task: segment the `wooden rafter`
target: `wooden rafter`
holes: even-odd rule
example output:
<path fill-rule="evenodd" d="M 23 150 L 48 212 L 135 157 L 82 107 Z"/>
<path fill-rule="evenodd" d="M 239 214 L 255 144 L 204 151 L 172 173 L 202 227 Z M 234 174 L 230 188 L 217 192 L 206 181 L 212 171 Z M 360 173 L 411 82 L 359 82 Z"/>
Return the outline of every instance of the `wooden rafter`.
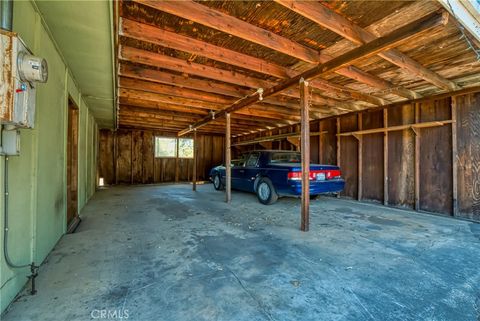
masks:
<path fill-rule="evenodd" d="M 266 30 L 252 25 L 236 18 L 191 1 L 181 1 L 177 2 L 163 1 L 135 0 L 137 2 L 161 11 L 169 13 L 198 23 L 220 31 L 234 35 L 238 37 L 269 48 L 309 63 L 325 63 L 335 57 L 319 53 L 312 49 L 304 46 Z M 403 97 L 408 93 L 407 98 L 420 98 L 415 93 L 406 89 L 396 90 L 398 87 L 391 83 L 376 76 L 364 72 L 359 74 L 359 68 L 349 68 L 345 67 L 335 71 L 339 74 L 352 79 L 363 82 L 376 88 L 375 85 L 379 83 L 383 84 L 387 83 L 392 92 Z"/>
<path fill-rule="evenodd" d="M 321 64 L 295 77 L 285 80 L 278 84 L 263 91 L 263 97 L 267 97 L 280 92 L 298 83 L 301 78 L 310 79 L 317 77 L 323 74 L 332 72 L 361 59 L 375 55 L 382 51 L 391 49 L 413 36 L 431 29 L 440 25 L 446 25 L 448 15 L 441 13 L 434 13 L 406 25 L 394 31 L 383 37 L 375 39 L 367 44 L 363 45 L 331 60 L 325 64 Z M 235 111 L 257 102 L 260 98 L 258 94 L 252 94 L 240 100 L 217 113 L 215 117 L 220 117 L 228 113 Z M 193 129 L 204 125 L 211 121 L 211 117 L 207 117 L 190 126 L 186 129 L 179 132 L 179 136 L 185 134 Z"/>
<path fill-rule="evenodd" d="M 213 45 L 206 42 L 142 23 L 126 19 L 121 19 L 120 35 L 142 41 L 157 44 L 166 47 L 190 53 L 250 70 L 283 79 L 297 75 L 300 73 L 292 69 L 271 63 L 263 59 L 258 58 L 225 48 Z M 379 106 L 388 103 L 383 99 L 356 91 L 349 88 L 334 84 L 327 81 L 318 79 L 310 85 L 314 88 L 339 95 L 343 98 L 351 98 Z"/>
<path fill-rule="evenodd" d="M 371 41 L 378 37 L 357 25 L 341 15 L 331 10 L 320 3 L 308 1 L 278 0 L 274 1 L 301 15 L 334 32 L 358 45 L 362 45 Z M 446 79 L 440 75 L 428 69 L 406 55 L 396 49 L 392 49 L 379 53 L 379 56 L 414 75 L 431 83 L 442 89 L 450 91 L 460 89 L 455 83 Z"/>
<path fill-rule="evenodd" d="M 211 79 L 227 83 L 244 87 L 257 88 L 264 88 L 271 87 L 277 83 L 268 81 L 237 73 L 233 71 L 226 70 L 208 66 L 201 64 L 192 62 L 188 62 L 184 60 L 132 47 L 122 46 L 120 50 L 121 59 L 132 62 L 151 66 L 155 67 L 159 67 L 183 73 Z M 358 110 L 358 107 L 348 102 L 343 102 L 317 95 L 312 95 L 312 104 L 324 105 L 343 108 L 347 110 Z M 297 90 L 291 89 L 281 93 L 283 95 L 295 98 L 300 98 Z M 277 105 L 285 105 L 281 103 Z"/>

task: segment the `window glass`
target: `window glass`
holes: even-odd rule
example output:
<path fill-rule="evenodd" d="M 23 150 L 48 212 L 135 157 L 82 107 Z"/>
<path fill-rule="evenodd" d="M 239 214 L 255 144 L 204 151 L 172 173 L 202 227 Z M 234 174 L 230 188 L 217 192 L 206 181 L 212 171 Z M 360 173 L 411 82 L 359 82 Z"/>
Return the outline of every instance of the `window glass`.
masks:
<path fill-rule="evenodd" d="M 280 152 L 276 153 L 272 153 L 270 163 L 301 163 L 301 157 L 300 153 L 296 152 Z"/>
<path fill-rule="evenodd" d="M 177 139 L 175 138 L 159 137 L 155 137 L 155 157 L 159 158 L 162 157 L 176 157 L 176 147 Z"/>
<path fill-rule="evenodd" d="M 258 152 L 250 155 L 246 163 L 246 166 L 249 167 L 256 166 L 259 156 Z"/>
<path fill-rule="evenodd" d="M 179 143 L 179 147 L 178 152 L 179 153 L 178 157 L 181 158 L 193 158 L 194 148 L 194 143 L 193 139 L 183 138 L 179 138 L 178 143 Z"/>

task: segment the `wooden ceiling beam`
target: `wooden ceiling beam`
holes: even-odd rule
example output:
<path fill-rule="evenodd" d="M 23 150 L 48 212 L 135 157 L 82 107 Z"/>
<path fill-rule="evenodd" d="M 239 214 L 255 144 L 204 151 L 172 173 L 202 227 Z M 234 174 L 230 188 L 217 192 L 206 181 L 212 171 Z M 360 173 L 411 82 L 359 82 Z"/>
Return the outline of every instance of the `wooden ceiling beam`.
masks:
<path fill-rule="evenodd" d="M 120 64 L 119 75 L 140 80 L 147 81 L 169 85 L 173 85 L 182 88 L 187 88 L 210 93 L 214 93 L 237 98 L 241 98 L 251 94 L 251 90 L 247 90 L 239 86 L 223 83 L 218 83 L 204 79 L 199 79 L 176 75 L 161 71 L 127 64 Z M 297 104 L 298 95 L 298 91 L 294 89 L 287 89 L 282 95 L 278 95 L 264 99 L 264 102 L 280 106 L 291 106 L 292 102 L 287 102 L 292 99 L 296 99 L 295 104 Z M 356 106 L 346 104 L 315 95 L 313 95 L 313 103 L 316 105 L 323 105 L 342 108 L 346 110 L 355 110 Z M 325 101 L 325 104 L 320 103 Z"/>
<path fill-rule="evenodd" d="M 120 103 L 139 106 L 149 108 L 161 109 L 161 108 L 180 111 L 185 109 L 185 108 L 193 110 L 203 109 L 204 111 L 208 112 L 212 110 L 218 111 L 222 108 L 218 106 L 213 107 L 213 106 L 206 107 L 202 105 L 198 105 L 192 106 L 185 102 L 178 102 L 174 104 L 167 102 L 163 99 L 157 100 L 153 97 L 147 97 L 151 99 L 142 98 L 142 93 L 128 96 L 119 96 Z M 274 119 L 279 121 L 286 120 L 284 121 L 296 122 L 300 119 L 299 115 L 291 113 L 283 113 L 276 110 L 268 110 L 261 108 L 256 108 L 253 106 L 246 109 L 242 110 L 241 114 L 261 117 Z"/>
<path fill-rule="evenodd" d="M 120 59 L 127 61 L 153 66 L 202 77 L 224 82 L 240 86 L 249 87 L 254 89 L 271 87 L 276 84 L 275 82 L 267 81 L 226 70 L 195 63 L 149 51 L 126 46 L 120 47 Z M 314 94 L 311 95 L 312 103 L 319 105 L 325 105 L 333 107 L 340 107 L 348 109 L 355 110 L 356 106 L 350 103 L 338 101 Z M 292 89 L 287 89 L 281 94 L 295 98 L 299 98 L 298 90 Z"/>
<path fill-rule="evenodd" d="M 285 80 L 278 84 L 263 91 L 263 97 L 268 97 L 284 90 L 294 85 L 297 85 L 301 79 L 309 80 L 324 74 L 332 72 L 362 59 L 378 54 L 379 52 L 393 48 L 416 36 L 440 25 L 445 25 L 447 22 L 447 17 L 444 10 L 442 13 L 433 13 L 393 31 L 387 35 L 376 39 L 366 44 L 335 58 L 324 64 L 321 64 L 295 77 Z M 216 118 L 223 117 L 225 114 L 234 112 L 257 102 L 260 98 L 258 93 L 239 100 L 233 104 L 221 110 L 211 117 L 206 117 L 193 124 L 187 128 L 179 132 L 179 136 L 187 133 L 193 129 L 200 127 L 210 122 L 213 116 Z"/>
<path fill-rule="evenodd" d="M 315 64 L 320 63 L 324 63 L 334 58 L 325 54 L 320 55 L 313 49 L 301 46 L 297 43 L 268 31 L 245 22 L 232 16 L 230 16 L 191 1 L 180 1 L 176 2 L 160 1 L 136 0 L 138 2 L 151 7 L 198 23 L 220 31 L 228 33 L 249 41 L 265 46 L 265 43 L 271 43 L 276 46 L 270 48 L 289 55 L 306 62 Z M 314 57 L 314 59 L 306 59 L 302 56 L 301 52 L 293 47 L 288 47 L 287 52 L 282 51 L 283 47 L 275 43 L 272 43 L 272 39 L 276 39 L 280 38 L 285 42 L 289 42 L 308 50 Z M 356 80 L 365 78 L 365 76 L 357 75 L 356 68 L 348 68 L 347 66 L 336 71 L 340 75 Z M 396 86 L 389 82 L 389 87 L 392 91 L 392 93 L 409 99 L 420 98 L 420 96 L 412 91 L 405 97 L 405 93 L 407 89 L 395 91 Z M 369 86 L 382 81 L 380 77 L 368 74 Z M 267 32 L 266 40 L 262 35 Z M 221 20 L 216 19 L 221 16 Z"/>
<path fill-rule="evenodd" d="M 147 6 L 185 19 L 190 20 L 209 27 L 255 43 L 298 59 L 312 63 L 318 62 L 319 56 L 318 52 L 312 49 L 264 29 L 260 28 L 236 18 L 192 1 L 163 1 L 135 0 L 135 2 L 140 3 Z"/>
<path fill-rule="evenodd" d="M 283 79 L 296 76 L 299 72 L 258 58 L 192 38 L 157 27 L 138 22 L 128 19 L 122 18 L 120 22 L 121 26 L 119 31 L 122 36 L 145 42 L 156 44 L 165 47 L 186 52 L 250 70 Z M 387 104 L 387 102 L 381 98 L 366 94 L 338 85 L 332 84 L 325 80 L 318 83 L 313 83 L 310 85 L 314 88 L 340 95 L 344 98 L 354 99 L 367 102 L 378 106 Z"/>
<path fill-rule="evenodd" d="M 149 110 L 157 112 L 162 110 L 194 114 L 200 116 L 204 116 L 208 115 L 208 110 L 199 108 L 181 106 L 177 105 L 164 104 L 150 101 L 129 99 L 121 97 L 119 100 L 120 105 L 120 109 L 127 107 L 128 108 L 139 108 L 145 110 Z M 235 114 L 235 117 L 252 121 L 257 120 L 277 126 L 282 124 L 287 125 L 295 123 L 297 119 L 296 117 L 292 121 L 287 115 L 285 119 L 278 119 L 278 114 L 263 113 L 253 109 L 244 109 Z"/>
<path fill-rule="evenodd" d="M 358 45 L 362 45 L 377 39 L 378 37 L 339 14 L 333 11 L 320 3 L 308 1 L 276 0 L 274 1 L 304 17 L 336 33 Z M 377 54 L 382 58 L 416 76 L 429 82 L 442 89 L 449 91 L 460 89 L 454 82 L 446 79 L 437 73 L 430 70 L 398 50 L 399 49 L 391 49 Z"/>
<path fill-rule="evenodd" d="M 124 114 L 133 113 L 145 113 L 155 115 L 175 115 L 189 117 L 198 117 L 199 115 L 195 113 L 191 113 L 187 108 L 185 111 L 174 111 L 166 109 L 161 110 L 157 109 L 147 108 L 130 105 L 121 104 L 119 112 Z M 265 125 L 263 126 L 277 127 L 281 125 L 287 125 L 288 123 L 283 122 L 275 120 L 236 114 L 234 115 L 236 116 L 231 118 L 239 123 L 246 124 Z M 201 115 L 205 116 L 206 112 Z"/>

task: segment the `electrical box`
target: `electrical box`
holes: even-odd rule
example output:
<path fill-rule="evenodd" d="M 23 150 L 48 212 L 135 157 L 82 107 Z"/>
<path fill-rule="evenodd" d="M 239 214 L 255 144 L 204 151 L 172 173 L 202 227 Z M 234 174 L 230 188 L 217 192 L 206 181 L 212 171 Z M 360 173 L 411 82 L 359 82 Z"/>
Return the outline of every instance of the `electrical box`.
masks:
<path fill-rule="evenodd" d="M 3 129 L 1 135 L 1 140 L 2 138 L 0 153 L 1 155 L 14 156 L 18 156 L 20 153 L 20 130 L 16 129 L 11 130 Z"/>
<path fill-rule="evenodd" d="M 16 33 L 0 30 L 0 123 L 9 127 L 22 128 L 33 128 L 35 116 L 35 99 L 36 89 L 35 87 L 37 82 L 46 82 L 48 77 L 48 69 L 45 59 L 33 56 L 31 52 L 17 35 Z"/>

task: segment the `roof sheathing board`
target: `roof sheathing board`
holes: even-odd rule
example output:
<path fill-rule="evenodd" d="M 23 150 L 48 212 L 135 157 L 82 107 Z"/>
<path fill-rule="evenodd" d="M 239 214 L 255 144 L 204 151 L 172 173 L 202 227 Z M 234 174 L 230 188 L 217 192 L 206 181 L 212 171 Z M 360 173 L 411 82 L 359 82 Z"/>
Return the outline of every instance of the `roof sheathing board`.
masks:
<path fill-rule="evenodd" d="M 327 47 L 323 52 L 336 56 L 358 46 L 323 28 L 301 16 L 273 2 L 207 1 L 200 1 L 199 4 L 230 15 L 298 42 L 305 46 L 318 50 Z M 452 22 L 446 27 L 437 29 L 426 35 L 404 44 L 398 48 L 432 70 L 449 79 L 472 75 L 469 80 L 474 81 L 474 73 L 480 73 L 480 67 L 473 54 L 460 39 L 458 30 Z M 196 23 L 134 3 L 123 3 L 123 17 L 153 25 L 216 45 L 257 57 L 285 66 L 306 66 L 297 59 Z M 384 34 L 414 20 L 419 16 L 437 10 L 440 6 L 434 2 L 421 2 L 395 1 L 386 6 L 382 2 L 370 1 L 356 1 L 352 2 L 336 1 L 327 1 L 325 5 L 350 19 L 358 25 L 375 33 L 382 28 Z M 429 95 L 441 92 L 437 87 L 379 57 L 375 56 L 355 64 L 362 69 L 391 82 L 395 85 L 404 87 Z M 259 79 L 276 79 L 255 72 L 184 52 L 155 46 L 141 42 L 126 42 L 133 46 L 158 52 L 185 60 L 214 67 L 223 70 L 228 70 Z M 367 94 L 374 94 L 391 102 L 399 101 L 404 99 L 385 90 L 377 89 L 336 74 L 330 74 L 323 77 L 335 83 L 356 89 Z M 389 26 L 383 20 L 388 14 L 401 11 Z M 317 90 L 313 91 L 340 101 L 346 101 L 340 97 Z M 323 39 L 322 43 L 309 40 L 310 35 L 318 33 L 316 40 Z M 438 43 L 445 43 L 445 50 L 438 51 Z M 354 102 L 365 109 L 369 104 Z M 182 74 L 167 70 L 171 74 Z M 191 78 L 202 79 L 199 75 Z"/>

